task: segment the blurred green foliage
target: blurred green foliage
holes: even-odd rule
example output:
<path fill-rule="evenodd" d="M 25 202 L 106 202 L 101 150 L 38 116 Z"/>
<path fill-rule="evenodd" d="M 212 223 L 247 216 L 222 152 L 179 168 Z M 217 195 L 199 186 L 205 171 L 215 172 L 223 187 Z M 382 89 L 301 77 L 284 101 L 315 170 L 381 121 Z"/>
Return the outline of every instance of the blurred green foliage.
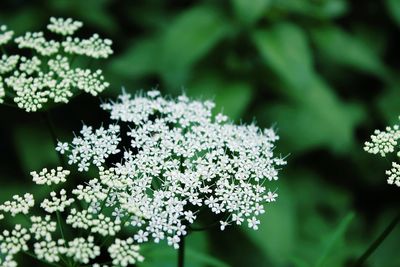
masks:
<path fill-rule="evenodd" d="M 79 0 L 35 1 L 20 0 L 0 2 L 0 23 L 6 23 L 18 33 L 29 29 L 36 30 L 46 23 L 49 16 L 63 16 L 81 20 L 91 28 L 114 40 L 115 56 L 95 66 L 104 69 L 113 87 L 101 97 L 115 97 L 124 86 L 128 92 L 156 87 L 165 93 L 175 95 L 184 91 L 191 97 L 215 99 L 218 111 L 222 110 L 234 120 L 249 122 L 256 120 L 263 128 L 274 124 L 281 137 L 276 153 L 290 154 L 288 168 L 282 172 L 279 188 L 280 197 L 276 205 L 272 205 L 263 218 L 260 230 L 256 232 L 234 227 L 222 233 L 217 230 L 190 235 L 188 243 L 187 267 L 228 266 L 323 267 L 350 266 L 382 230 L 397 210 L 400 202 L 398 190 L 385 184 L 384 170 L 389 164 L 362 152 L 362 144 L 373 130 L 395 121 L 400 113 L 399 47 L 400 43 L 400 0 L 375 1 L 371 0 L 269 0 L 177 1 L 148 0 L 144 1 Z M 0 106 L 0 138 L 0 200 L 6 199 L 19 187 L 29 188 L 28 172 L 56 163 L 57 159 L 51 148 L 51 138 L 41 117 Z M 85 96 L 80 96 L 69 104 L 51 110 L 58 135 L 71 137 L 71 132 L 79 129 L 81 121 L 98 125 L 105 121 L 105 117 L 98 107 L 99 101 Z M 399 226 L 364 266 L 399 267 L 400 261 L 397 252 L 400 246 Z M 147 245 L 142 249 L 148 261 L 138 266 L 176 266 L 176 252 L 169 248 L 157 245 Z"/>

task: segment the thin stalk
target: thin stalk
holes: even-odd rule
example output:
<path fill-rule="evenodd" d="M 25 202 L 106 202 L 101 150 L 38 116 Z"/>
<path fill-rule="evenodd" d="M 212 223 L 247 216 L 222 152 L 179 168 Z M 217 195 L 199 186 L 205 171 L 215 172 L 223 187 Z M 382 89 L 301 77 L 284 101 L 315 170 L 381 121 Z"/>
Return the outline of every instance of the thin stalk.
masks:
<path fill-rule="evenodd" d="M 384 230 L 377 238 L 357 260 L 354 266 L 357 267 L 363 266 L 365 262 L 382 243 L 393 230 L 395 227 L 400 221 L 400 213 L 398 213 L 388 225 Z"/>
<path fill-rule="evenodd" d="M 51 266 L 58 267 L 60 267 L 60 265 L 53 263 L 48 262 L 44 260 L 40 259 L 35 255 L 27 251 L 23 251 L 23 253 L 37 260 L 38 261 L 42 262 Z"/>
<path fill-rule="evenodd" d="M 184 267 L 184 262 L 185 246 L 185 236 L 181 236 L 179 244 L 178 255 L 178 263 L 177 267 Z"/>
<path fill-rule="evenodd" d="M 43 113 L 42 114 L 42 115 L 45 121 L 49 131 L 51 135 L 52 140 L 55 147 L 56 147 L 58 142 L 57 137 L 55 130 L 55 128 L 51 118 L 50 113 L 51 112 L 47 111 Z M 61 154 L 59 153 L 57 153 L 58 158 L 61 165 L 61 166 L 65 166 L 65 163 L 63 158 Z"/>

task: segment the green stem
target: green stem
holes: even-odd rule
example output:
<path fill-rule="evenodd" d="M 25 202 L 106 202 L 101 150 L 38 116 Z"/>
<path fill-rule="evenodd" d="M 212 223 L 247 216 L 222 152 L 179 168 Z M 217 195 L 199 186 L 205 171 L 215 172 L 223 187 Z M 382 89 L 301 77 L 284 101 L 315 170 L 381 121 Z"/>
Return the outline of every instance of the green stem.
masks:
<path fill-rule="evenodd" d="M 375 251 L 382 243 L 386 238 L 393 230 L 395 227 L 400 221 L 400 213 L 398 213 L 394 218 L 377 238 L 367 249 L 358 259 L 354 265 L 355 267 L 359 267 L 364 265 L 363 264 Z"/>
<path fill-rule="evenodd" d="M 184 267 L 184 262 L 185 246 L 185 236 L 181 236 L 180 239 L 178 253 L 178 263 L 177 267 Z"/>
<path fill-rule="evenodd" d="M 24 255 L 25 254 L 37 260 L 38 261 L 42 262 L 51 266 L 60 267 L 61 265 L 56 264 L 48 262 L 38 258 L 37 256 L 27 251 L 24 251 Z"/>
<path fill-rule="evenodd" d="M 43 112 L 42 115 L 45 121 L 49 131 L 51 135 L 52 140 L 54 145 L 54 147 L 56 147 L 58 142 L 56 133 L 55 132 L 55 128 L 51 118 L 51 116 L 49 111 L 45 111 L 47 112 Z M 58 158 L 59 160 L 59 162 L 64 168 L 65 164 L 64 159 L 60 153 L 57 153 Z"/>

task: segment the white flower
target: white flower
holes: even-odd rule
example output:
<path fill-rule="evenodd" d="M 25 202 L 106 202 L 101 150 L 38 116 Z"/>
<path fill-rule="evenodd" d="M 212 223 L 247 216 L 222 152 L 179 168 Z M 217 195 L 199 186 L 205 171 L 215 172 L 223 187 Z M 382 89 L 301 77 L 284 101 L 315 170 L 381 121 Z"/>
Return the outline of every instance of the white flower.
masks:
<path fill-rule="evenodd" d="M 115 125 L 110 127 L 106 129 L 102 127 L 93 132 L 91 127 L 83 126 L 81 133 L 83 137 L 76 137 L 73 141 L 70 150 L 69 160 L 69 164 L 79 163 L 79 171 L 87 171 L 90 165 L 90 162 L 99 167 L 105 163 L 105 159 L 110 155 L 118 153 L 120 151 L 117 147 L 121 139 L 119 136 L 119 126 Z"/>
<path fill-rule="evenodd" d="M 52 192 L 50 193 L 51 199 L 45 199 L 40 205 L 40 207 L 44 209 L 46 212 L 51 213 L 57 212 L 62 212 L 64 211 L 66 207 L 70 206 L 74 201 L 74 199 L 72 198 L 67 198 L 66 193 L 66 192 L 63 188 L 60 192 L 60 197 L 58 198 L 56 193 Z"/>
<path fill-rule="evenodd" d="M 4 204 L 0 205 L 0 211 L 7 212 L 14 216 L 21 213 L 24 214 L 28 214 L 30 209 L 34 206 L 35 202 L 32 194 L 28 193 L 27 193 L 22 197 L 18 195 L 14 195 L 12 198 L 12 201 L 6 201 Z"/>
<path fill-rule="evenodd" d="M 27 243 L 30 239 L 31 238 L 29 234 L 27 229 L 22 227 L 20 224 L 16 224 L 13 230 L 10 233 L 8 230 L 4 230 L 0 236 L 0 253 L 4 255 L 14 255 L 21 251 L 27 251 L 28 247 Z"/>
<path fill-rule="evenodd" d="M 135 264 L 138 260 L 140 262 L 144 260 L 143 256 L 142 256 L 138 253 L 139 249 L 139 246 L 134 244 L 134 240 L 131 238 L 126 239 L 128 240 L 122 240 L 117 238 L 114 243 L 108 249 L 108 251 L 112 260 L 113 265 L 118 266 L 123 266 L 123 267 Z"/>
<path fill-rule="evenodd" d="M 64 245 L 64 240 L 59 239 L 57 242 L 52 240 L 41 241 L 34 243 L 34 252 L 37 257 L 50 263 L 60 262 L 60 255 L 64 254 L 67 251 Z"/>
<path fill-rule="evenodd" d="M 102 91 L 109 87 L 109 83 L 105 80 L 101 70 L 93 70 L 86 68 L 72 66 L 72 58 L 65 54 L 65 52 L 97 58 L 104 58 L 112 54 L 111 41 L 107 39 L 102 39 L 95 33 L 91 39 L 83 40 L 69 36 L 82 26 L 82 23 L 71 19 L 51 18 L 48 27 L 49 30 L 55 33 L 68 36 L 65 41 L 61 43 L 55 40 L 48 40 L 43 32 L 28 32 L 21 36 L 14 39 L 17 44 L 19 49 L 31 49 L 33 55 L 30 57 L 15 55 L 8 56 L 4 54 L 0 58 L 0 94 L 0 101 L 2 104 L 5 91 L 10 90 L 14 91 L 11 95 L 15 95 L 14 100 L 18 107 L 28 112 L 35 112 L 43 108 L 45 104 L 51 101 L 58 103 L 68 103 L 70 99 L 74 96 L 76 89 L 89 93 L 94 96 L 98 95 Z M 0 45 L 12 38 L 12 32 L 6 31 L 6 26 L 0 26 Z"/>
<path fill-rule="evenodd" d="M 50 40 L 46 40 L 43 32 L 27 32 L 24 36 L 18 37 L 14 40 L 18 44 L 18 48 L 27 48 L 35 50 L 38 53 L 43 56 L 50 56 L 57 53 L 61 44 L 56 41 Z"/>
<path fill-rule="evenodd" d="M 68 152 L 69 148 L 68 143 L 64 142 L 65 143 L 59 142 L 57 143 L 56 152 L 57 150 L 60 154 L 64 154 L 67 150 Z"/>
<path fill-rule="evenodd" d="M 66 181 L 66 177 L 70 174 L 70 170 L 65 170 L 61 167 L 57 167 L 56 169 L 52 169 L 48 172 L 47 168 L 41 169 L 43 170 L 38 173 L 34 171 L 30 173 L 33 178 L 33 181 L 37 184 L 42 185 L 44 184 L 49 185 L 63 183 Z"/>
<path fill-rule="evenodd" d="M 43 218 L 39 216 L 32 216 L 30 219 L 32 224 L 29 230 L 36 240 L 44 239 L 47 240 L 51 240 L 51 233 L 55 232 L 57 226 L 55 222 L 51 221 L 50 215 L 46 215 L 43 220 Z"/>
<path fill-rule="evenodd" d="M 126 135 L 131 147 L 124 147 L 125 151 L 111 169 L 105 165 L 106 159 L 120 152 L 120 128 L 114 125 L 107 128 L 101 127 L 96 130 L 89 126 L 84 126 L 80 135 L 74 138 L 67 152 L 70 164 L 77 164 L 80 171 L 88 169 L 90 165 L 96 165 L 100 171 L 99 178 L 93 179 L 86 186 L 80 185 L 72 192 L 89 204 L 89 209 L 98 214 L 103 202 L 118 222 L 121 216 L 130 215 L 128 224 L 137 227 L 139 231 L 132 237 L 139 243 L 147 242 L 151 238 L 156 242 L 167 238 L 167 243 L 177 249 L 182 236 L 186 235 L 186 224 L 194 222 L 200 209 L 204 207 L 216 214 L 227 216 L 221 223 L 222 230 L 232 222 L 241 225 L 246 219 L 250 228 L 257 229 L 259 222 L 256 217 L 265 212 L 264 205 L 275 201 L 277 194 L 266 190 L 265 185 L 278 179 L 278 167 L 287 164 L 283 158 L 275 158 L 273 152 L 274 144 L 279 138 L 272 129 L 262 130 L 255 125 L 235 125 L 222 114 L 212 117 L 212 108 L 216 105 L 209 101 L 204 102 L 191 100 L 184 95 L 174 99 L 163 98 L 158 91 L 150 91 L 145 96 L 139 95 L 134 98 L 124 92 L 116 101 L 103 104 L 104 109 L 110 111 L 112 119 L 126 122 L 130 129 Z M 89 224 L 82 221 L 82 225 Z"/>
<path fill-rule="evenodd" d="M 47 25 L 47 29 L 51 31 L 52 32 L 66 36 L 66 35 L 70 35 L 74 34 L 76 30 L 77 30 L 83 26 L 83 23 L 79 21 L 75 21 L 70 18 L 65 19 L 61 18 L 50 17 L 50 23 Z"/>
<path fill-rule="evenodd" d="M 396 124 L 392 127 L 386 127 L 385 131 L 375 130 L 373 135 L 371 135 L 371 139 L 372 140 L 365 142 L 364 150 L 372 154 L 379 154 L 383 157 L 390 153 L 397 152 L 397 156 L 400 157 L 400 152 L 398 144 L 398 140 L 400 139 L 400 125 Z M 388 176 L 387 180 L 388 184 L 393 184 L 400 187 L 400 165 L 396 162 L 392 162 L 392 168 L 386 171 L 386 175 Z"/>
<path fill-rule="evenodd" d="M 278 197 L 278 194 L 274 192 L 268 191 L 267 195 L 265 196 L 265 200 L 268 202 L 275 202 L 277 197 Z"/>
<path fill-rule="evenodd" d="M 387 180 L 388 184 L 394 184 L 399 187 L 400 187 L 400 164 L 396 163 L 397 162 L 392 162 L 392 167 L 391 169 L 386 171 L 388 178 Z"/>
<path fill-rule="evenodd" d="M 65 52 L 71 54 L 84 55 L 89 57 L 98 58 L 106 58 L 110 55 L 113 54 L 113 50 L 111 49 L 112 41 L 109 39 L 101 39 L 98 34 L 94 34 L 88 39 L 83 39 L 68 37 L 65 41 L 61 42 Z"/>
<path fill-rule="evenodd" d="M 13 31 L 8 31 L 6 25 L 1 25 L 0 28 L 0 46 L 5 44 L 9 42 L 12 38 L 14 33 Z"/>
<path fill-rule="evenodd" d="M 254 217 L 250 218 L 252 219 L 247 219 L 248 225 L 248 227 L 253 229 L 256 230 L 258 229 L 258 226 L 260 223 L 261 222 Z"/>
<path fill-rule="evenodd" d="M 5 74 L 9 72 L 10 72 L 16 68 L 19 61 L 20 57 L 19 55 L 11 55 L 13 56 L 2 55 L 0 59 L 0 74 Z M 1 79 L 1 75 L 0 77 Z"/>
<path fill-rule="evenodd" d="M 94 237 L 90 235 L 87 239 L 83 238 L 82 237 L 73 239 L 72 241 L 68 242 L 68 248 L 66 252 L 67 257 L 72 257 L 75 261 L 80 262 L 86 264 L 88 264 L 90 260 L 95 258 L 100 255 L 100 247 L 94 244 Z"/>

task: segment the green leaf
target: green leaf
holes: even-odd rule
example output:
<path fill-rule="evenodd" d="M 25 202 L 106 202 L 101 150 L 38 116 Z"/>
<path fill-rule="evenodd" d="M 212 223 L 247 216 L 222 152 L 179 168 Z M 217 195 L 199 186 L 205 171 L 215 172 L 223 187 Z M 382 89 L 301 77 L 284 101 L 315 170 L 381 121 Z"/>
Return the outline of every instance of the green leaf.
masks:
<path fill-rule="evenodd" d="M 263 109 L 261 116 L 266 116 L 268 121 L 275 121 L 285 143 L 283 145 L 291 152 L 309 149 L 319 146 L 328 146 L 337 151 L 344 151 L 350 149 L 354 141 L 353 130 L 363 117 L 363 111 L 360 106 L 342 103 L 337 97 L 334 92 L 314 70 L 311 52 L 305 35 L 300 28 L 292 24 L 276 24 L 268 30 L 258 31 L 254 36 L 255 44 L 264 59 L 265 65 L 275 73 L 283 85 L 281 91 L 289 99 L 288 103 L 274 105 Z"/>
<path fill-rule="evenodd" d="M 73 16 L 76 19 L 81 19 L 85 23 L 89 23 L 109 32 L 114 32 L 118 27 L 115 22 L 113 18 L 108 11 L 107 8 L 111 1 L 109 0 L 87 0 L 83 1 L 79 0 L 59 0 L 57 1 L 50 1 L 49 4 L 55 11 Z"/>
<path fill-rule="evenodd" d="M 211 99 L 215 101 L 216 105 L 214 111 L 217 113 L 221 111 L 230 118 L 234 120 L 240 119 L 253 98 L 253 90 L 249 83 L 243 82 L 242 81 L 228 80 L 221 79 L 218 75 L 212 74 L 202 74 L 190 83 L 187 89 L 184 89 L 190 97 L 205 99 Z"/>
<path fill-rule="evenodd" d="M 254 0 L 250 1 L 246 0 L 232 0 L 232 2 L 236 15 L 241 22 L 248 25 L 255 23 L 258 19 L 260 19 L 270 5 L 272 1 L 273 0 Z"/>
<path fill-rule="evenodd" d="M 317 267 L 324 266 L 339 266 L 345 263 L 337 257 L 338 251 L 340 247 L 345 245 L 344 238 L 347 231 L 350 225 L 354 218 L 354 213 L 350 213 L 345 217 L 344 217 L 337 228 L 327 239 L 325 247 L 316 265 Z"/>
<path fill-rule="evenodd" d="M 296 101 L 283 104 L 277 104 L 263 109 L 261 114 L 267 117 L 269 121 L 276 121 L 277 127 L 282 138 L 285 142 L 281 144 L 282 148 L 286 151 L 296 152 L 308 150 L 322 146 L 329 147 L 334 151 L 340 152 L 351 151 L 354 147 L 354 130 L 363 118 L 365 113 L 361 106 L 354 104 L 346 104 L 339 101 L 331 89 L 324 81 L 319 78 L 315 78 L 305 90 L 302 95 L 300 94 L 295 96 Z"/>
<path fill-rule="evenodd" d="M 30 173 L 32 171 L 38 171 L 45 167 L 57 166 L 59 164 L 57 155 L 55 149 L 55 147 L 52 141 L 50 133 L 45 132 L 42 129 L 36 128 L 31 125 L 24 125 L 26 126 L 21 126 L 15 129 L 14 135 L 15 139 L 15 145 L 19 155 L 22 167 L 26 173 Z"/>
<path fill-rule="evenodd" d="M 273 4 L 275 8 L 286 11 L 287 12 L 299 14 L 303 16 L 308 16 L 314 18 L 324 19 L 337 17 L 342 15 L 346 12 L 348 7 L 346 1 L 342 0 L 326 0 L 322 1 L 302 0 L 274 0 Z"/>
<path fill-rule="evenodd" d="M 396 0 L 388 0 L 384 1 L 386 2 L 387 9 L 392 18 L 399 27 L 400 25 L 400 1 Z"/>
<path fill-rule="evenodd" d="M 283 266 L 288 263 L 288 259 L 293 256 L 297 245 L 297 238 L 296 234 L 298 230 L 295 213 L 296 207 L 296 203 L 290 188 L 285 186 L 288 184 L 280 182 L 278 193 L 281 197 L 276 201 L 278 202 L 266 206 L 266 213 L 260 216 L 260 228 L 256 231 L 249 229 L 243 224 L 243 229 L 249 237 L 268 257 L 277 266 Z M 274 256 L 279 254 L 279 257 Z"/>
<path fill-rule="evenodd" d="M 326 264 L 325 266 L 333 267 L 335 263 L 341 263 L 336 266 L 344 266 L 342 262 L 357 253 L 352 249 L 342 245 L 345 235 L 350 225 L 353 213 L 344 215 L 344 211 L 351 210 L 351 201 L 344 191 L 336 189 L 323 182 L 322 178 L 307 170 L 294 169 L 290 171 L 283 171 L 279 185 L 277 202 L 266 206 L 266 213 L 260 216 L 261 223 L 258 231 L 242 228 L 248 237 L 262 250 L 271 262 L 270 266 L 294 266 L 298 267 L 315 266 L 318 261 Z M 351 242 L 353 248 L 360 244 L 355 238 Z M 352 226 L 357 226 L 357 221 L 355 220 Z M 324 213 L 320 210 L 329 211 Z M 312 195 L 312 198 L 306 197 Z"/>
<path fill-rule="evenodd" d="M 134 43 L 130 48 L 121 55 L 113 59 L 109 67 L 112 72 L 116 75 L 131 78 L 136 78 L 153 73 L 157 73 L 159 71 L 160 63 L 159 59 L 160 51 L 159 38 L 144 38 Z"/>
<path fill-rule="evenodd" d="M 377 105 L 380 111 L 388 125 L 392 125 L 396 123 L 397 124 L 399 120 L 398 120 L 400 113 L 399 99 L 400 99 L 400 83 L 398 82 L 399 84 L 393 84 L 392 87 L 386 89 L 380 97 L 378 98 Z"/>
<path fill-rule="evenodd" d="M 187 77 L 187 73 L 191 66 L 203 57 L 219 42 L 231 32 L 231 26 L 217 10 L 217 9 L 206 6 L 198 6 L 184 12 L 179 16 L 167 27 L 160 44 L 160 61 L 153 64 L 160 64 L 160 73 L 169 86 L 174 87 L 184 85 Z"/>
<path fill-rule="evenodd" d="M 388 74 L 386 68 L 379 57 L 369 45 L 360 38 L 354 35 L 352 35 L 336 27 L 331 26 L 327 27 L 322 27 L 313 31 L 312 36 L 318 50 L 321 54 L 327 58 L 327 61 L 332 62 L 381 77 L 382 78 L 387 79 Z"/>
<path fill-rule="evenodd" d="M 207 237 L 205 232 L 196 232 L 186 236 L 185 259 L 185 266 L 190 267 L 226 267 L 227 265 L 221 261 L 209 255 Z M 176 267 L 177 256 L 178 250 L 174 249 L 174 248 L 163 243 L 158 244 L 152 243 L 141 244 L 141 254 L 145 257 L 145 261 L 137 265 L 140 267 L 152 267 L 156 266 L 171 267 Z"/>
<path fill-rule="evenodd" d="M 314 75 L 313 71 L 311 50 L 309 48 L 307 39 L 301 28 L 293 24 L 287 23 L 279 23 L 266 30 L 260 30 L 255 33 L 253 37 L 256 46 L 265 62 L 288 86 L 306 89 Z"/>

